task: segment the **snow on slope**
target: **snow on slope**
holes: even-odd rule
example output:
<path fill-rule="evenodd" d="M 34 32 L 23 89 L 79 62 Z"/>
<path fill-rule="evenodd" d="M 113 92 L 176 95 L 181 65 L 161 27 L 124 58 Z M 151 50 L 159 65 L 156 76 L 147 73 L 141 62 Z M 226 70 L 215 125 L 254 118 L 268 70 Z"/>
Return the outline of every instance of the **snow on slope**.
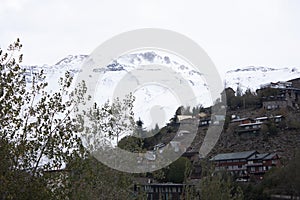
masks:
<path fill-rule="evenodd" d="M 182 78 L 188 81 L 189 85 L 193 90 L 197 97 L 197 102 L 205 106 L 212 105 L 212 100 L 210 96 L 209 91 L 201 73 L 197 71 L 182 60 L 179 60 L 169 55 L 159 52 L 148 51 L 146 52 L 138 52 L 124 55 L 112 61 L 109 65 L 104 68 L 94 68 L 93 72 L 99 75 L 100 79 L 97 86 L 98 90 L 96 99 L 102 99 L 102 103 L 111 97 L 120 80 L 130 72 L 137 69 L 139 67 L 153 64 L 162 65 L 168 67 L 174 71 L 174 77 Z M 168 121 L 173 116 L 175 111 L 180 104 L 170 89 L 153 84 L 141 87 L 134 93 L 136 100 L 134 106 L 134 110 L 136 119 L 141 118 L 144 122 L 146 127 L 152 128 L 155 124 L 151 115 L 151 111 L 161 112 L 161 115 Z M 248 88 L 254 91 L 260 87 L 260 85 L 272 82 L 285 81 L 300 77 L 300 68 L 280 68 L 254 67 L 254 66 L 228 71 L 225 76 L 225 87 L 230 87 L 235 90 L 239 84 L 243 92 Z M 47 65 L 39 66 L 24 66 L 27 70 L 26 75 L 28 76 L 27 80 L 30 81 L 30 75 L 40 69 L 44 69 L 47 75 L 47 80 L 50 84 L 50 89 L 54 91 L 58 88 L 57 80 L 64 75 L 65 70 L 69 70 L 75 79 L 81 71 L 82 63 L 89 57 L 85 55 L 70 55 L 52 66 Z M 163 124 L 158 120 L 157 122 L 162 126 Z"/>
<path fill-rule="evenodd" d="M 300 68 L 278 68 L 256 67 L 250 66 L 252 67 L 245 67 L 245 68 L 228 71 L 225 76 L 225 87 L 230 87 L 235 90 L 239 86 L 242 90 L 243 92 L 247 90 L 248 88 L 253 91 L 254 91 L 259 88 L 260 88 L 261 85 L 272 82 L 285 81 L 300 77 Z"/>
<path fill-rule="evenodd" d="M 134 111 L 136 120 L 140 117 L 143 121 L 145 126 L 149 129 L 154 127 L 157 122 L 161 126 L 163 126 L 173 117 L 177 108 L 182 105 L 189 105 L 194 99 L 197 103 L 197 105 L 201 104 L 205 106 L 208 106 L 212 104 L 209 91 L 201 73 L 185 63 L 181 60 L 179 61 L 169 55 L 164 55 L 164 53 L 148 52 L 140 52 L 123 55 L 115 60 L 105 68 L 98 68 L 94 69 L 95 72 L 102 73 L 97 86 L 99 95 L 96 99 L 105 99 L 109 96 L 112 96 L 120 81 L 127 75 L 139 71 L 135 75 L 127 77 L 126 81 L 133 83 L 137 81 L 138 76 L 149 76 L 149 84 L 139 84 L 137 89 L 133 94 L 135 95 L 136 99 L 134 103 Z M 174 80 L 183 82 L 187 81 L 189 86 L 193 91 L 197 98 L 193 99 L 191 94 L 190 102 L 182 102 L 173 94 L 174 90 L 167 85 Z M 162 75 L 158 85 L 156 81 L 152 81 L 152 78 L 158 78 L 154 75 L 157 74 L 164 73 L 164 67 L 169 69 L 169 74 L 164 77 Z M 180 96 L 182 94 L 176 94 Z"/>
<path fill-rule="evenodd" d="M 103 103 L 112 96 L 115 89 L 120 81 L 130 72 L 137 70 L 144 70 L 141 74 L 151 74 L 150 71 L 157 70 L 161 70 L 155 66 L 161 65 L 167 68 L 172 72 L 171 76 L 180 81 L 186 81 L 196 96 L 197 105 L 201 104 L 208 107 L 212 102 L 207 85 L 204 81 L 202 74 L 186 63 L 182 60 L 163 53 L 157 54 L 156 52 L 148 51 L 146 52 L 138 52 L 124 55 L 112 61 L 109 65 L 104 68 L 99 68 L 95 67 L 92 72 L 99 76 L 95 98 L 101 101 L 97 103 Z M 161 126 L 165 125 L 174 114 L 177 108 L 183 104 L 172 92 L 170 88 L 164 86 L 170 81 L 167 77 L 162 79 L 160 85 L 155 83 L 143 85 L 138 89 L 134 93 L 136 100 L 134 104 L 134 111 L 136 120 L 140 117 L 144 122 L 145 127 L 154 128 L 155 124 L 157 123 Z M 39 69 L 43 69 L 47 75 L 47 80 L 49 84 L 50 90 L 54 91 L 58 89 L 58 79 L 63 76 L 65 71 L 69 70 L 75 79 L 82 70 L 82 65 L 88 56 L 84 55 L 80 55 L 72 56 L 70 55 L 52 66 L 45 65 L 41 66 L 25 66 L 27 70 L 28 80 L 30 80 L 30 75 Z M 153 119 L 153 112 L 161 113 L 162 119 Z M 184 102 L 188 104 L 190 102 Z M 143 66 L 148 66 L 144 68 Z"/>

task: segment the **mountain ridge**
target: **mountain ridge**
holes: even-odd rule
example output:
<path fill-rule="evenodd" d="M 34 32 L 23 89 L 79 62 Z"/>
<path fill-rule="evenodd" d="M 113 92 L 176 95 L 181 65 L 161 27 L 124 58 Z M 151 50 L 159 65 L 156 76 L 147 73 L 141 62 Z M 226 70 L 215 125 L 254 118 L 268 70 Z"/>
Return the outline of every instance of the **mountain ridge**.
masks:
<path fill-rule="evenodd" d="M 287 67 L 277 68 L 262 66 L 247 66 L 240 68 L 230 70 L 225 73 L 224 82 L 225 87 L 232 87 L 235 91 L 238 86 L 244 91 L 247 89 L 254 91 L 264 84 L 271 82 L 286 81 L 300 77 L 300 67 Z M 114 59 L 111 63 L 106 66 L 105 71 L 120 71 L 125 70 L 128 68 L 132 68 L 132 65 L 140 65 L 151 64 L 156 60 L 160 60 L 157 63 L 169 65 L 171 63 L 178 66 L 178 70 L 185 70 L 189 68 L 175 61 L 172 61 L 169 56 L 162 56 L 152 51 L 142 53 L 132 54 L 123 56 L 119 59 Z M 88 57 L 88 55 L 79 54 L 77 55 L 69 55 L 63 58 L 54 65 L 43 64 L 45 65 L 23 65 L 29 71 L 35 71 L 38 69 L 43 69 L 47 72 L 54 70 L 67 70 L 73 73 L 77 73 L 81 71 L 81 67 L 83 63 Z M 189 73 L 191 75 L 195 73 L 198 73 L 198 75 L 204 75 L 200 73 L 194 70 L 190 70 Z M 94 69 L 95 72 L 103 71 L 103 67 L 102 70 Z M 190 80 L 191 84 L 195 84 L 194 82 Z"/>

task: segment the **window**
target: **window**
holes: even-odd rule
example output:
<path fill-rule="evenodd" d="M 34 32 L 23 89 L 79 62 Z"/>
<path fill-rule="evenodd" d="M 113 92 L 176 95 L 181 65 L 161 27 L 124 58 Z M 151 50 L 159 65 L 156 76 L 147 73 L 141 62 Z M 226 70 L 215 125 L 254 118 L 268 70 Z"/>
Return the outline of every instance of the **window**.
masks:
<path fill-rule="evenodd" d="M 265 166 L 263 166 L 263 170 L 266 171 L 267 171 L 267 167 Z"/>
<path fill-rule="evenodd" d="M 253 172 L 255 171 L 255 167 L 251 167 L 250 169 L 252 173 Z"/>

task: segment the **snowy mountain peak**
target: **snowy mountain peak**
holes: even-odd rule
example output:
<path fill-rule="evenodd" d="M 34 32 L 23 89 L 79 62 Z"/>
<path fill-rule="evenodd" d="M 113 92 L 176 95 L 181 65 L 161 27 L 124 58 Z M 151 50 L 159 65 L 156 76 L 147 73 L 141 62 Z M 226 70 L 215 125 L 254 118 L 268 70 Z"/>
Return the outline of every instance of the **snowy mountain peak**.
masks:
<path fill-rule="evenodd" d="M 240 68 L 233 70 L 228 71 L 227 73 L 245 72 L 265 72 L 279 70 L 277 69 L 268 67 L 258 66 L 260 67 L 250 66 L 248 67 Z"/>
<path fill-rule="evenodd" d="M 295 78 L 299 78 L 300 76 L 300 68 L 286 68 L 288 67 L 282 68 L 274 68 L 266 67 L 258 66 L 260 67 L 251 66 L 249 67 L 241 68 L 234 70 L 228 71 L 225 76 L 225 87 L 230 87 L 234 89 L 234 90 L 239 86 L 242 90 L 243 91 L 247 90 L 248 88 L 254 91 L 259 88 L 260 88 L 261 85 L 266 84 L 272 82 L 283 81 L 287 81 Z"/>
<path fill-rule="evenodd" d="M 143 70 L 149 76 L 153 75 L 153 70 L 151 66 L 157 65 L 156 71 L 160 66 L 169 68 L 172 73 L 171 76 L 179 82 L 188 82 L 189 86 L 194 92 L 196 96 L 196 102 L 205 106 L 210 106 L 212 103 L 209 87 L 205 81 L 202 73 L 195 69 L 182 59 L 164 52 L 145 51 L 126 54 L 112 60 L 107 66 L 99 68 L 97 65 L 92 71 L 98 75 L 99 79 L 97 83 L 96 90 L 97 95 L 95 99 L 106 101 L 108 97 L 112 96 L 113 92 L 118 85 L 129 72 L 134 72 L 134 70 Z M 249 88 L 253 91 L 259 88 L 263 84 L 280 81 L 285 81 L 300 77 L 300 68 L 274 68 L 259 66 L 251 66 L 228 71 L 225 76 L 225 87 L 230 87 L 235 90 L 239 86 L 244 91 Z M 165 117 L 167 120 L 171 118 L 176 110 L 181 104 L 168 89 L 155 85 L 145 86 L 141 85 L 135 93 L 136 99 L 134 107 L 134 112 L 137 118 L 139 117 L 144 120 L 146 127 L 151 127 L 157 123 L 149 115 L 153 107 L 159 105 L 165 112 Z M 64 75 L 65 71 L 70 71 L 75 80 L 79 73 L 83 70 L 82 65 L 88 57 L 87 55 L 69 55 L 53 65 L 33 66 L 23 66 L 26 70 L 27 81 L 30 81 L 33 73 L 43 69 L 47 76 L 47 81 L 50 87 L 49 89 L 54 91 L 59 87 L 55 83 Z M 134 77 L 128 76 L 128 80 L 135 83 L 138 77 Z M 163 76 L 160 82 L 167 84 L 169 80 Z"/>
<path fill-rule="evenodd" d="M 51 67 L 59 68 L 78 69 L 80 68 L 83 62 L 88 56 L 89 55 L 68 55 L 68 56 L 64 58 L 58 62 L 53 66 Z"/>
<path fill-rule="evenodd" d="M 182 60 L 175 58 L 170 55 L 163 52 L 146 51 L 140 52 L 125 54 L 114 60 L 104 68 L 96 68 L 92 71 L 96 73 L 118 72 L 123 73 L 136 69 L 138 66 L 145 65 L 159 64 L 168 67 L 181 74 L 186 80 L 190 82 L 193 87 L 199 85 L 207 87 L 203 81 L 198 79 L 203 78 L 201 72 L 195 70 Z M 225 87 L 230 87 L 235 90 L 238 86 L 244 91 L 248 89 L 248 88 L 254 91 L 264 84 L 271 83 L 269 82 L 286 81 L 300 77 L 300 67 L 282 68 L 276 68 L 261 66 L 249 66 L 228 71 L 225 75 Z M 82 65 L 85 59 L 87 59 L 88 55 L 69 55 L 52 66 L 47 65 L 37 66 L 23 66 L 27 70 L 26 74 L 29 76 L 39 69 L 43 69 L 48 75 L 51 80 L 55 77 L 62 76 L 64 72 L 68 70 L 75 75 L 79 73 L 81 70 Z M 113 83 L 113 78 L 106 78 L 106 83 Z"/>

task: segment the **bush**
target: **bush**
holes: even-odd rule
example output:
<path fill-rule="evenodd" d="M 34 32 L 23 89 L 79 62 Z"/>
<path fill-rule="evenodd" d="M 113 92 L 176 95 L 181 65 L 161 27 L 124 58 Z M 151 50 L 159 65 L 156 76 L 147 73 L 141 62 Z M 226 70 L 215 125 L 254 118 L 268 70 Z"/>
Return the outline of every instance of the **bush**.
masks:
<path fill-rule="evenodd" d="M 180 157 L 179 159 L 174 162 L 170 165 L 168 171 L 167 169 L 166 177 L 168 182 L 179 183 L 183 183 L 186 177 L 186 173 L 187 175 L 189 170 L 190 172 L 191 167 L 191 163 L 188 159 L 184 157 Z"/>

